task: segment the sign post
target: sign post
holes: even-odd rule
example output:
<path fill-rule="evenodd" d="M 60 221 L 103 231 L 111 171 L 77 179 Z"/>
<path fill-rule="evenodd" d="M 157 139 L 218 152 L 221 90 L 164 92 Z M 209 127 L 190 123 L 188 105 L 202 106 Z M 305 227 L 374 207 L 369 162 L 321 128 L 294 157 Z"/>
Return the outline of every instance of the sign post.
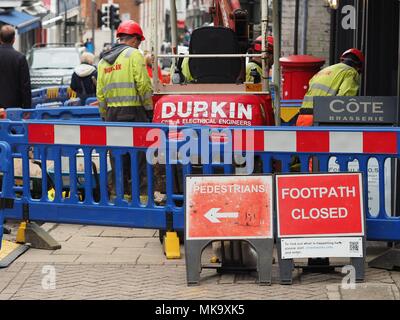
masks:
<path fill-rule="evenodd" d="M 362 186 L 362 173 L 330 173 L 328 174 L 288 174 L 276 175 L 276 201 L 277 223 L 277 242 L 281 281 L 282 284 L 292 284 L 292 272 L 294 265 L 293 259 L 300 258 L 339 257 L 350 257 L 350 263 L 355 269 L 356 281 L 364 281 L 365 233 L 364 196 Z"/>
<path fill-rule="evenodd" d="M 201 269 L 201 253 L 210 242 L 217 240 L 245 240 L 257 251 L 257 268 L 260 285 L 271 285 L 271 276 L 273 247 L 272 186 L 272 177 L 267 175 L 242 176 L 228 175 L 188 175 L 185 179 L 185 254 L 188 285 L 198 285 Z"/>

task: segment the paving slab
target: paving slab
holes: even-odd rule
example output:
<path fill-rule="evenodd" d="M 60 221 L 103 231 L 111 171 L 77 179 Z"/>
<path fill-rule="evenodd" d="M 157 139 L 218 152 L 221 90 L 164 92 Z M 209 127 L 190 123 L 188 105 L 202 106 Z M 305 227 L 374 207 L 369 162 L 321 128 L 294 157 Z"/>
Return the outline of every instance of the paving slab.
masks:
<path fill-rule="evenodd" d="M 124 255 L 96 254 L 89 254 L 81 255 L 77 258 L 75 262 L 77 263 L 92 264 L 112 264 L 116 263 L 135 264 L 140 255 L 139 253 L 136 254 Z"/>
<path fill-rule="evenodd" d="M 24 254 L 18 258 L 19 263 L 20 262 L 27 262 L 25 263 L 40 262 L 49 264 L 60 263 L 72 263 L 76 261 L 79 256 L 80 255 L 72 255 L 66 254 L 62 255 L 46 254 L 33 254 L 35 255 Z"/>
<path fill-rule="evenodd" d="M 181 248 L 182 259 L 167 260 L 158 238 L 158 230 L 146 230 L 127 228 L 108 228 L 101 226 L 81 226 L 58 224 L 44 224 L 54 237 L 65 238 L 60 243 L 63 247 L 56 251 L 31 249 L 20 257 L 8 268 L 0 269 L 0 299 L 64 299 L 152 299 L 185 300 L 189 299 L 260 300 L 294 299 L 299 300 L 345 300 L 349 299 L 399 300 L 400 272 L 366 268 L 365 283 L 358 284 L 355 290 L 344 290 L 341 285 L 344 276 L 338 268 L 336 273 L 326 274 L 304 273 L 295 269 L 293 285 L 283 286 L 279 284 L 279 267 L 276 262 L 272 267 L 272 286 L 258 286 L 256 273 L 242 275 L 220 274 L 213 269 L 203 269 L 200 275 L 200 285 L 196 287 L 188 287 L 186 283 L 186 270 L 183 244 Z M 56 288 L 52 290 L 42 288 L 43 267 L 50 264 L 56 269 Z M 202 254 L 202 263 L 208 263 L 213 252 L 211 247 L 207 247 Z M 378 243 L 376 247 L 372 245 L 367 253 L 373 255 L 388 248 Z M 15 236 L 15 227 L 11 233 Z M 274 256 L 278 256 L 275 249 Z"/>
<path fill-rule="evenodd" d="M 92 254 L 107 255 L 111 255 L 115 250 L 115 248 L 106 248 L 98 247 L 86 248 L 88 247 L 83 248 L 67 247 L 65 246 L 58 250 L 56 250 L 51 254 L 56 255 L 77 255 Z"/>
<path fill-rule="evenodd" d="M 358 283 L 354 285 L 354 288 L 345 288 L 341 285 L 327 285 L 329 299 L 334 300 L 400 300 L 400 293 L 396 285 L 387 284 L 379 283 L 364 283 L 360 284 Z"/>
<path fill-rule="evenodd" d="M 98 226 L 85 226 L 79 229 L 79 235 L 82 236 L 88 236 L 97 237 L 101 235 L 106 229 L 108 227 Z"/>
<path fill-rule="evenodd" d="M 126 228 L 116 228 L 112 227 L 110 228 L 106 228 L 102 234 L 100 235 L 103 237 L 123 237 L 127 238 L 132 237 L 154 237 L 156 230 L 152 229 L 146 229 Z"/>

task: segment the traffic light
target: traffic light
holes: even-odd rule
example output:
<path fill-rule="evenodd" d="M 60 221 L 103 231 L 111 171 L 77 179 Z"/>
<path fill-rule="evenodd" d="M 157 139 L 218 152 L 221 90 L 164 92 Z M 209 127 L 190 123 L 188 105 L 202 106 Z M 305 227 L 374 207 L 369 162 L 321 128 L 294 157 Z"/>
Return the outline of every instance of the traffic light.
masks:
<path fill-rule="evenodd" d="M 109 4 L 102 4 L 100 22 L 100 26 L 103 28 L 101 29 L 106 29 L 110 28 L 110 8 Z"/>
<path fill-rule="evenodd" d="M 109 9 L 110 11 L 110 27 L 114 27 L 116 30 L 121 22 L 121 21 L 119 13 L 119 4 L 112 4 Z"/>

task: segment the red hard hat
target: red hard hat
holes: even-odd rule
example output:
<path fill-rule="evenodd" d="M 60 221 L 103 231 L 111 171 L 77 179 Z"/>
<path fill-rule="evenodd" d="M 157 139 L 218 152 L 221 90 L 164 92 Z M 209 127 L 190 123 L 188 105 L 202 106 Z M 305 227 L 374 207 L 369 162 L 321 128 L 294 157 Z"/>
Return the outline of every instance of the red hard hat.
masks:
<path fill-rule="evenodd" d="M 253 49 L 258 52 L 261 52 L 262 42 L 262 36 L 260 36 L 256 38 L 256 39 L 253 43 Z M 267 36 L 267 52 L 272 53 L 273 53 L 273 46 L 274 40 L 273 36 Z"/>
<path fill-rule="evenodd" d="M 350 48 L 352 49 L 349 49 L 342 54 L 341 59 L 342 60 L 344 59 L 346 55 L 350 54 L 354 54 L 359 60 L 363 65 L 365 61 L 365 59 L 364 54 L 359 50 L 355 48 Z"/>
<path fill-rule="evenodd" d="M 139 24 L 132 20 L 126 20 L 128 21 L 123 21 L 119 26 L 117 30 L 117 36 L 118 38 L 120 34 L 135 35 L 135 34 L 140 36 L 142 41 L 146 40 L 145 39 L 144 35 L 143 37 L 143 32 Z"/>

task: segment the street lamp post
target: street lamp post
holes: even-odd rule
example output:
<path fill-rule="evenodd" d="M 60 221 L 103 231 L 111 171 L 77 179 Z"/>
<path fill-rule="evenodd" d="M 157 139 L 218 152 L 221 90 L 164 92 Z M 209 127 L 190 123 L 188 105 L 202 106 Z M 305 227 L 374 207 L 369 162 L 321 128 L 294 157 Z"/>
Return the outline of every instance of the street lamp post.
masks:
<path fill-rule="evenodd" d="M 61 0 L 63 2 L 64 10 L 64 34 L 63 39 L 64 37 L 64 43 L 68 42 L 67 41 L 67 7 L 66 0 Z M 61 5 L 60 4 L 60 0 L 56 3 L 58 4 L 58 14 L 59 16 L 61 11 L 60 9 Z"/>
<path fill-rule="evenodd" d="M 64 8 L 64 43 L 67 43 L 67 7 L 66 2 L 67 1 L 63 0 Z"/>
<path fill-rule="evenodd" d="M 96 5 L 96 1 L 94 0 L 91 1 L 92 11 L 92 37 L 93 49 L 93 53 L 95 53 L 95 21 Z"/>

